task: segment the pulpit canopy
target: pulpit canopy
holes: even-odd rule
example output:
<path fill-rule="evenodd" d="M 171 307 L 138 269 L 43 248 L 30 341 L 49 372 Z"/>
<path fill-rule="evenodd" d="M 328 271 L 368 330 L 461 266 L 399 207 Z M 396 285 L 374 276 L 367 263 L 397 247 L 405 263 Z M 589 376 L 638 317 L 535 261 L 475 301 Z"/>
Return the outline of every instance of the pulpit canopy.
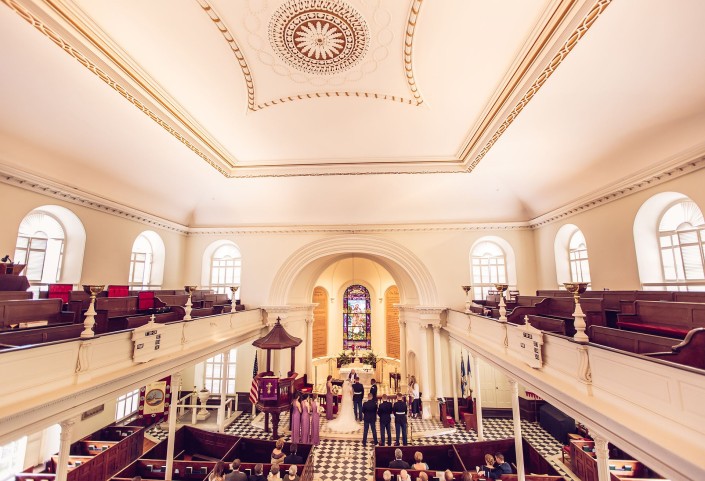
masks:
<path fill-rule="evenodd" d="M 290 335 L 281 323 L 281 320 L 278 316 L 276 323 L 266 335 L 252 342 L 252 344 L 256 347 L 267 350 L 278 350 L 297 347 L 302 343 L 302 339 Z"/>

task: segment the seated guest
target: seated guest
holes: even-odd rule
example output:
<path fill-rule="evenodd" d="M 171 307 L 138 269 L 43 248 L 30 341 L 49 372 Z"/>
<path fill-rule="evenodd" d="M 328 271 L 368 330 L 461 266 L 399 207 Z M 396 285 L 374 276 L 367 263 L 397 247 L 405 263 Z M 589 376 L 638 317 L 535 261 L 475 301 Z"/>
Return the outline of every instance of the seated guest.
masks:
<path fill-rule="evenodd" d="M 411 481 L 411 479 L 406 469 L 402 469 L 400 472 L 399 477 L 399 481 Z"/>
<path fill-rule="evenodd" d="M 277 467 L 284 461 L 285 455 L 283 452 L 284 442 L 283 438 L 276 440 L 275 447 L 272 452 L 271 457 L 271 461 L 270 461 L 273 466 L 276 465 Z"/>
<path fill-rule="evenodd" d="M 461 476 L 461 477 L 460 481 L 473 481 L 472 475 L 470 472 L 466 471 L 464 471 Z"/>
<path fill-rule="evenodd" d="M 427 481 L 429 480 L 428 476 L 424 471 L 420 472 L 418 478 L 417 476 L 417 481 Z"/>
<path fill-rule="evenodd" d="M 385 470 L 383 473 L 383 480 L 386 481 L 391 481 L 392 477 L 392 475 L 390 471 L 389 470 Z"/>
<path fill-rule="evenodd" d="M 281 480 L 280 472 L 279 467 L 278 465 L 272 465 L 268 476 L 267 477 L 267 481 L 274 481 Z"/>
<path fill-rule="evenodd" d="M 299 481 L 300 479 L 298 475 L 297 474 L 297 467 L 293 465 L 289 467 L 288 473 L 284 478 L 284 480 L 289 481 Z"/>
<path fill-rule="evenodd" d="M 423 456 L 421 452 L 417 451 L 414 455 L 414 463 L 411 467 L 412 469 L 417 470 L 428 470 L 429 468 L 428 464 L 424 462 L 423 461 Z"/>
<path fill-rule="evenodd" d="M 142 477 L 140 476 L 136 476 L 132 478 L 132 481 L 142 481 Z M 4 258 L 3 261 L 4 263 Z"/>
<path fill-rule="evenodd" d="M 454 480 L 454 476 L 450 469 L 447 469 L 444 473 L 444 481 L 452 481 Z"/>
<path fill-rule="evenodd" d="M 289 453 L 284 459 L 283 464 L 303 464 L 304 462 L 303 458 L 297 454 L 298 445 L 296 443 L 292 443 L 289 449 Z"/>
<path fill-rule="evenodd" d="M 232 472 L 225 476 L 225 481 L 247 481 L 247 475 L 240 471 L 241 462 L 240 459 L 235 459 L 231 465 Z"/>
<path fill-rule="evenodd" d="M 395 451 L 395 459 L 389 463 L 389 467 L 391 468 L 402 469 L 408 469 L 411 467 L 410 466 L 407 462 L 402 460 L 402 452 L 398 447 Z"/>
<path fill-rule="evenodd" d="M 496 453 L 494 457 L 496 461 L 495 468 L 501 474 L 511 474 L 513 471 L 511 465 L 505 461 L 504 455 L 501 453 Z"/>
<path fill-rule="evenodd" d="M 250 476 L 248 481 L 266 481 L 266 477 L 263 473 L 263 464 L 259 463 L 254 466 L 253 472 L 254 473 Z"/>
<path fill-rule="evenodd" d="M 215 465 L 213 470 L 208 477 L 208 481 L 225 481 L 225 465 L 222 461 L 218 461 Z"/>
<path fill-rule="evenodd" d="M 495 461 L 494 456 L 490 454 L 485 454 L 485 465 L 477 468 L 478 474 L 483 475 L 487 479 L 501 479 L 501 472 L 495 468 Z"/>

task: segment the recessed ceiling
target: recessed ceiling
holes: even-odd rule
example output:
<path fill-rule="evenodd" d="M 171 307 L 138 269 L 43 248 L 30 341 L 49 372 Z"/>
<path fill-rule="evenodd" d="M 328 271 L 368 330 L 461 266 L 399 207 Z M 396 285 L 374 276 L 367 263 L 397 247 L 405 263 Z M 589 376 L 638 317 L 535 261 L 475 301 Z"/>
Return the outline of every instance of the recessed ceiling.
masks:
<path fill-rule="evenodd" d="M 583 1 L 553 0 L 476 1 L 272 0 L 111 1 L 107 0 L 1 0 L 9 7 L 0 10 L 0 108 L 1 164 L 189 226 L 225 226 L 245 224 L 302 224 L 526 221 L 667 164 L 683 162 L 704 152 L 702 134 L 705 124 L 705 93 L 698 83 L 705 73 L 705 36 L 697 21 L 705 16 L 705 4 L 697 0 L 679 0 L 679 9 L 658 0 Z"/>

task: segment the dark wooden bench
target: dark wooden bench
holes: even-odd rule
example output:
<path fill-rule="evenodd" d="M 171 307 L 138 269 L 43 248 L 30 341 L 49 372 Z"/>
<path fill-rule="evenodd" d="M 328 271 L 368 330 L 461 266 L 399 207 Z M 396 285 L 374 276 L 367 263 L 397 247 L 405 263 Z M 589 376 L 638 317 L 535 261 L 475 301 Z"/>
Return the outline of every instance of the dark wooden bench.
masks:
<path fill-rule="evenodd" d="M 123 318 L 117 318 L 110 321 L 110 329 L 113 331 L 129 329 L 134 329 L 147 324 L 151 321 L 152 314 L 144 314 L 146 315 L 131 316 Z M 169 312 L 154 314 L 155 322 L 158 323 L 165 323 L 182 321 L 185 314 L 184 308 L 179 306 L 173 306 Z"/>
<path fill-rule="evenodd" d="M 675 363 L 689 366 L 700 369 L 705 369 L 705 328 L 697 328 L 690 331 L 682 342 L 672 347 L 666 352 L 656 352 L 647 354 L 648 356 Z"/>
<path fill-rule="evenodd" d="M 183 294 L 167 295 L 164 294 L 156 296 L 156 300 L 155 307 L 164 307 L 179 306 L 184 307 L 188 299 L 188 294 Z M 192 298 L 192 304 L 197 305 L 198 301 L 194 302 Z"/>
<path fill-rule="evenodd" d="M 0 344 L 10 347 L 24 346 L 79 338 L 84 328 L 83 324 L 64 324 L 53 326 L 22 329 L 0 332 Z"/>
<path fill-rule="evenodd" d="M 573 336 L 575 332 L 573 324 L 573 319 L 563 319 L 538 315 L 527 315 L 529 324 L 535 328 L 544 331 L 564 335 L 571 331 Z M 525 322 L 520 323 L 524 324 Z"/>
<path fill-rule="evenodd" d="M 638 354 L 644 354 L 656 352 L 660 352 L 671 349 L 678 341 L 671 337 L 660 336 L 638 332 L 612 328 L 601 326 L 590 326 L 588 330 L 588 334 L 590 342 Z"/>
<path fill-rule="evenodd" d="M 62 310 L 63 304 L 60 299 L 28 299 L 26 300 L 12 300 L 0 301 L 0 329 L 9 329 L 13 327 L 19 327 L 20 323 L 28 323 L 40 321 L 46 321 L 48 325 L 72 323 L 74 320 L 74 313 Z"/>
<path fill-rule="evenodd" d="M 203 297 L 203 307 L 212 307 L 218 305 L 225 305 L 230 303 L 229 298 L 228 300 L 227 294 L 205 294 Z"/>
<path fill-rule="evenodd" d="M 33 293 L 30 291 L 0 291 L 0 301 L 11 300 L 27 300 L 33 298 Z"/>
<path fill-rule="evenodd" d="M 116 297 L 112 298 L 106 297 L 101 297 L 96 299 L 95 306 L 96 313 L 94 331 L 96 333 L 104 333 L 124 329 L 125 319 L 138 313 L 138 297 L 134 296 Z"/>
<path fill-rule="evenodd" d="M 632 330 L 647 333 L 683 339 L 691 329 L 705 326 L 705 304 L 697 303 L 650 301 L 642 301 L 638 300 L 631 303 L 623 301 L 621 303 L 622 311 L 617 317 L 617 326 L 622 329 Z"/>

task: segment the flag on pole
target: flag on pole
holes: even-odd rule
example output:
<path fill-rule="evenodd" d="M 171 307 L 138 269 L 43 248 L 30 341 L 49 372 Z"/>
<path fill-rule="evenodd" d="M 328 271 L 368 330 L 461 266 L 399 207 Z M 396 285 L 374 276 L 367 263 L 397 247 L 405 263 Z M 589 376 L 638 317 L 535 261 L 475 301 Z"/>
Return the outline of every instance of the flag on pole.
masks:
<path fill-rule="evenodd" d="M 250 392 L 249 396 L 249 400 L 252 402 L 253 406 L 257 403 L 258 399 L 258 388 L 257 383 L 255 377 L 258 373 L 258 364 L 257 351 L 255 354 L 253 370 L 253 375 Z"/>
<path fill-rule="evenodd" d="M 467 384 L 465 367 L 464 363 L 464 359 L 461 353 L 461 362 L 460 366 L 461 380 L 461 394 L 464 399 L 465 396 L 466 384 Z"/>
<path fill-rule="evenodd" d="M 467 362 L 467 376 L 466 385 L 470 386 L 471 384 L 471 365 L 469 353 L 468 351 Z M 470 390 L 473 388 L 469 388 L 468 393 L 471 394 Z"/>

